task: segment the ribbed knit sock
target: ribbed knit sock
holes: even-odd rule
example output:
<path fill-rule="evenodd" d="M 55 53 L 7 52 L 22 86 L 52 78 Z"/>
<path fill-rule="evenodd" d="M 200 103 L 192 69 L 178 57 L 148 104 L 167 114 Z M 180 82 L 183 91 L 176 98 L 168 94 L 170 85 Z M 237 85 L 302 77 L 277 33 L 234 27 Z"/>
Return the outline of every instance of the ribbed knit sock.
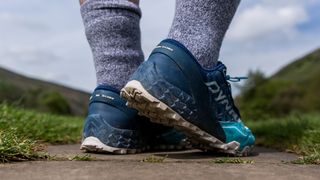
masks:
<path fill-rule="evenodd" d="M 137 4 L 135 4 L 126 0 L 87 0 L 81 7 L 81 11 L 87 39 L 90 45 L 92 52 L 95 65 L 97 80 L 97 85 L 108 85 L 120 90 L 125 84 L 132 74 L 144 59 L 143 53 L 141 48 L 140 25 L 141 12 Z"/>
<path fill-rule="evenodd" d="M 219 57 L 219 53 L 223 39 L 241 0 L 176 0 L 176 10 L 174 19 L 168 38 L 177 40 L 178 41 L 186 46 L 204 68 L 210 68 L 214 67 Z"/>

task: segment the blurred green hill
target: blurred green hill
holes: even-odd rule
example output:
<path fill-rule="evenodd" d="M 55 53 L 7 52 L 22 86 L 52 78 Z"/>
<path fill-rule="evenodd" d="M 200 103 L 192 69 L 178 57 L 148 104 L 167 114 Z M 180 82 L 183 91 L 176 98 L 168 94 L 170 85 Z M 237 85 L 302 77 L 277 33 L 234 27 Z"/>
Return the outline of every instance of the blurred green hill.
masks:
<path fill-rule="evenodd" d="M 31 78 L 26 77 L 12 72 L 2 68 L 0 68 L 0 102 L 8 104 L 19 107 L 31 109 L 56 114 L 71 115 L 82 116 L 86 114 L 89 97 L 90 96 L 88 93 L 59 85 Z"/>
<path fill-rule="evenodd" d="M 289 114 L 296 113 L 301 113 L 320 112 L 320 49 L 319 49 L 291 63 L 269 78 L 266 78 L 262 72 L 258 71 L 249 73 L 249 80 L 244 85 L 240 87 L 241 93 L 236 99 L 237 104 L 241 110 L 244 119 L 257 120 L 273 117 L 283 117 Z"/>

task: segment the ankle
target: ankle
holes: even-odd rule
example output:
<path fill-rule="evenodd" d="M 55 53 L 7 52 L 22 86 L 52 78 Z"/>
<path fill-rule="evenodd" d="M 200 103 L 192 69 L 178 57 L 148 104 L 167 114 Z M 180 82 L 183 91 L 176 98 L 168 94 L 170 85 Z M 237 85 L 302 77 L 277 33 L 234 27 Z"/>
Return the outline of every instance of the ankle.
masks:
<path fill-rule="evenodd" d="M 82 4 L 87 0 L 79 0 L 80 5 L 84 5 Z"/>
<path fill-rule="evenodd" d="M 139 5 L 139 1 L 141 0 L 127 0 L 129 1 L 136 4 L 137 5 Z"/>
<path fill-rule="evenodd" d="M 141 0 L 127 0 L 129 1 L 136 4 L 137 5 L 139 5 L 139 1 Z M 79 0 L 81 6 L 82 4 L 83 6 L 83 3 L 87 0 Z"/>

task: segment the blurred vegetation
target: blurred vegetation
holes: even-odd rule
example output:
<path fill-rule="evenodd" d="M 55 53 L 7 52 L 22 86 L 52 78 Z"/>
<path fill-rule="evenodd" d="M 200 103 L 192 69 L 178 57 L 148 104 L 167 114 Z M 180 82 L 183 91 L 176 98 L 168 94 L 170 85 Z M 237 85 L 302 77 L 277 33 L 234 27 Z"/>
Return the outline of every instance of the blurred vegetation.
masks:
<path fill-rule="evenodd" d="M 40 88 L 24 90 L 17 87 L 4 81 L 0 81 L 0 102 L 4 102 L 13 106 L 25 108 L 37 110 L 44 112 L 56 114 L 69 115 L 71 114 L 71 109 L 69 104 L 67 100 L 58 92 L 45 90 Z"/>
<path fill-rule="evenodd" d="M 315 112 L 320 112 L 320 70 L 320 50 L 319 50 L 301 59 L 294 62 L 281 70 L 276 74 L 268 79 L 261 71 L 253 71 L 249 72 L 249 79 L 244 85 L 240 87 L 241 93 L 236 99 L 237 104 L 241 110 L 243 119 L 257 120 L 261 120 L 274 117 L 284 117 L 290 114 L 308 113 Z"/>
<path fill-rule="evenodd" d="M 60 85 L 40 80 L 27 77 L 7 70 L 0 67 L 0 103 L 5 103 L 15 107 L 31 109 L 43 112 L 55 114 L 66 115 L 85 116 L 87 113 L 88 103 L 90 94 L 82 91 L 70 88 Z"/>

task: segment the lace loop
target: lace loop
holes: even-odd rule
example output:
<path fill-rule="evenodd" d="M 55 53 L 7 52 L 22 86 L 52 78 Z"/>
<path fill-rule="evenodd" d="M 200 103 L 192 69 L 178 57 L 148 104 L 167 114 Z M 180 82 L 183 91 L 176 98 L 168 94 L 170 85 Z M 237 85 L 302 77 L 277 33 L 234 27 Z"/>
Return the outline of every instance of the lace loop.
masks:
<path fill-rule="evenodd" d="M 242 80 L 248 79 L 248 77 L 232 77 L 228 75 L 226 75 L 226 80 L 227 80 L 231 82 L 240 82 Z"/>

